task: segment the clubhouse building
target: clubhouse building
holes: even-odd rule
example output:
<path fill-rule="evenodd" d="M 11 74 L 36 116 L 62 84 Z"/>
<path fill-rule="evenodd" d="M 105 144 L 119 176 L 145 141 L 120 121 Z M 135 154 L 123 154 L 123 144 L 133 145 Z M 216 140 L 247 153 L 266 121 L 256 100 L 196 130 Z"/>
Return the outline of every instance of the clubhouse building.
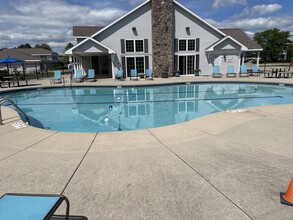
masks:
<path fill-rule="evenodd" d="M 262 51 L 261 46 L 251 39 L 240 29 L 218 29 L 207 22 L 174 0 L 148 0 L 112 23 L 105 27 L 91 26 L 77 26 L 73 27 L 73 36 L 77 39 L 77 44 L 66 52 L 70 59 L 75 65 L 75 69 L 83 69 L 84 73 L 87 73 L 88 69 L 95 69 L 97 78 L 114 78 L 118 70 L 122 69 L 125 77 L 128 77 L 131 69 L 136 69 L 138 73 L 145 73 L 146 69 L 151 69 L 155 77 L 164 77 L 173 76 L 175 70 L 179 70 L 181 75 L 194 75 L 194 69 L 200 69 L 202 74 L 208 75 L 212 74 L 213 66 L 220 66 L 220 71 L 224 74 L 227 70 L 227 66 L 233 65 L 235 72 L 239 72 L 240 67 L 244 62 L 245 52 L 256 52 L 257 56 L 257 66 L 259 63 L 260 51 Z"/>

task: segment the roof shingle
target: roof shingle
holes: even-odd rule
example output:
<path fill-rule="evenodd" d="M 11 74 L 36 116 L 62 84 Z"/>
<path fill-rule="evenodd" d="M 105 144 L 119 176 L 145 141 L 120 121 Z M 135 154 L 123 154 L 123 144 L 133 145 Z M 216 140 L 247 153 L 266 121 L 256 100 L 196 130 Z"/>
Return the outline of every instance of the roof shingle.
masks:
<path fill-rule="evenodd" d="M 104 27 L 98 26 L 73 26 L 73 36 L 76 37 L 89 37 L 97 32 L 103 28 Z"/>
<path fill-rule="evenodd" d="M 227 35 L 231 36 L 233 38 L 245 46 L 249 49 L 262 49 L 262 48 L 257 42 L 252 39 L 244 32 L 240 29 L 220 29 L 220 31 L 221 31 Z"/>

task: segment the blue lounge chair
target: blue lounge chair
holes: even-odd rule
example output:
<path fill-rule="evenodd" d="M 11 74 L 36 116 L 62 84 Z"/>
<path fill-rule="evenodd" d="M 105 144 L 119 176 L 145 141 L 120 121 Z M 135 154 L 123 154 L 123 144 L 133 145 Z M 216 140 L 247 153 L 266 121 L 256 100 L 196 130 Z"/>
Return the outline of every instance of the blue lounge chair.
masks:
<path fill-rule="evenodd" d="M 134 80 L 132 79 L 138 80 L 138 76 L 137 71 L 136 69 L 131 69 L 130 78 L 130 80 Z"/>
<path fill-rule="evenodd" d="M 212 77 L 222 77 L 222 73 L 220 73 L 220 67 L 218 66 L 214 66 L 213 68 L 213 72 Z"/>
<path fill-rule="evenodd" d="M 118 80 L 123 80 L 123 70 L 121 69 L 120 71 L 119 69 L 115 77 L 115 81 Z"/>
<path fill-rule="evenodd" d="M 64 82 L 63 81 L 63 77 L 61 75 L 61 71 L 59 70 L 55 71 L 54 72 L 54 77 L 50 79 L 51 84 L 60 83 Z"/>
<path fill-rule="evenodd" d="M 75 81 L 73 82 L 82 82 L 83 80 L 83 73 L 82 69 L 77 69 L 76 72 L 75 76 L 73 80 Z"/>
<path fill-rule="evenodd" d="M 254 75 L 259 76 L 260 72 L 258 67 L 256 66 L 252 66 L 251 74 Z"/>
<path fill-rule="evenodd" d="M 146 69 L 145 75 L 145 79 L 153 80 L 152 72 L 151 69 Z"/>
<path fill-rule="evenodd" d="M 0 199 L 0 219 L 13 220 L 25 219 L 34 220 L 43 220 L 41 219 L 49 220 L 64 200 L 66 203 L 66 212 L 65 219 L 69 220 L 69 208 L 70 206 L 69 201 L 66 197 L 62 195 L 40 194 L 27 194 L 9 193 L 3 195 Z"/>
<path fill-rule="evenodd" d="M 246 65 L 241 65 L 240 67 L 240 71 L 239 75 L 240 77 L 244 76 L 248 77 L 249 75 L 248 74 Z"/>
<path fill-rule="evenodd" d="M 95 70 L 93 69 L 89 69 L 88 72 L 87 81 L 94 82 L 96 81 L 95 74 Z"/>
<path fill-rule="evenodd" d="M 227 73 L 226 77 L 236 77 L 236 74 L 234 70 L 234 66 L 227 66 Z"/>

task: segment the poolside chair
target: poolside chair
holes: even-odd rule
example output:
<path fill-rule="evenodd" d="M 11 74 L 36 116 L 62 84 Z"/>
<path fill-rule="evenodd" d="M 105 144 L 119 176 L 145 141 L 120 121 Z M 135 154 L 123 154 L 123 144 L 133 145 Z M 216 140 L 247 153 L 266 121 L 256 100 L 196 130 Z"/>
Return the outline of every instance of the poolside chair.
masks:
<path fill-rule="evenodd" d="M 122 70 L 118 70 L 117 74 L 115 76 L 115 81 L 118 80 L 123 80 L 123 70 L 121 69 Z"/>
<path fill-rule="evenodd" d="M 239 75 L 240 77 L 244 76 L 248 77 L 249 75 L 248 74 L 246 65 L 241 65 L 240 67 L 240 71 Z"/>
<path fill-rule="evenodd" d="M 75 77 L 73 79 L 74 82 L 83 82 L 83 70 L 81 69 L 77 69 L 75 75 Z"/>
<path fill-rule="evenodd" d="M 55 212 L 61 204 L 65 201 L 66 205 L 66 212 L 65 219 L 69 220 L 69 210 L 70 206 L 69 201 L 66 197 L 62 195 L 44 194 L 32 194 L 12 193 L 8 193 L 3 195 L 0 199 L 0 219 L 13 220 L 24 219 L 37 220 L 41 220 L 43 219 L 48 220 L 53 217 Z"/>
<path fill-rule="evenodd" d="M 145 81 L 146 79 L 153 80 L 153 78 L 151 69 L 146 69 L 145 76 Z"/>
<path fill-rule="evenodd" d="M 54 77 L 50 79 L 50 83 L 53 84 L 58 83 L 62 83 L 63 81 L 63 77 L 61 75 L 61 71 L 59 70 L 55 71 L 54 72 Z"/>
<path fill-rule="evenodd" d="M 252 66 L 251 74 L 254 76 L 254 75 L 259 76 L 260 72 L 258 67 L 256 66 Z"/>
<path fill-rule="evenodd" d="M 88 75 L 86 80 L 90 82 L 94 82 L 97 81 L 95 77 L 95 70 L 93 69 L 89 69 L 88 71 Z"/>
<path fill-rule="evenodd" d="M 136 69 L 131 69 L 130 76 L 130 80 L 134 80 L 132 79 L 138 80 L 138 76 L 137 71 Z"/>
<path fill-rule="evenodd" d="M 236 74 L 234 70 L 234 66 L 227 66 L 227 72 L 226 77 L 236 77 Z"/>
<path fill-rule="evenodd" d="M 220 67 L 218 66 L 214 66 L 213 68 L 213 72 L 212 77 L 222 77 L 222 73 L 220 73 Z"/>

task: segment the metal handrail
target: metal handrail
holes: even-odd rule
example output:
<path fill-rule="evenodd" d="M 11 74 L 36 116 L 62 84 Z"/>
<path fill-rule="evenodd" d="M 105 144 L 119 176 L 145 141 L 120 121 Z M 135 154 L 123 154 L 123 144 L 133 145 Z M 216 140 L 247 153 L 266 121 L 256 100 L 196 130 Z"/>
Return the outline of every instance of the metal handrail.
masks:
<path fill-rule="evenodd" d="M 30 120 L 26 114 L 11 100 L 7 98 L 1 98 L 0 101 L 0 125 L 3 125 L 2 121 L 3 122 L 2 118 L 1 107 L 3 103 L 7 102 L 11 104 L 24 116 L 27 121 L 28 125 L 30 125 Z"/>

